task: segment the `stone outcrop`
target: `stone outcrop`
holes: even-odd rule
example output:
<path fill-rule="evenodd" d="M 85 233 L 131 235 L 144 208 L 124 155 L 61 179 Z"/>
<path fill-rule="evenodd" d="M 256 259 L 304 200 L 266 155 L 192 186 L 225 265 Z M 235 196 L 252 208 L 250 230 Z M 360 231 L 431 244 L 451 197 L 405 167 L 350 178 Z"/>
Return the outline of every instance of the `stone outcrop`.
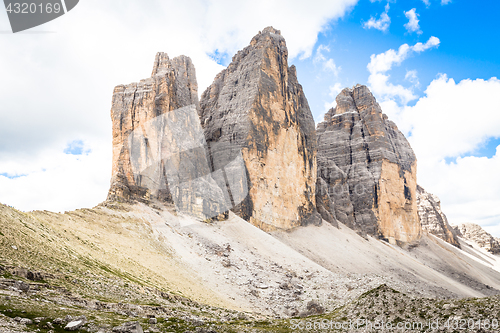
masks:
<path fill-rule="evenodd" d="M 337 106 L 329 110 L 325 116 L 324 121 L 317 126 L 318 148 L 318 177 L 326 182 L 331 202 L 329 213 L 340 221 L 363 234 L 369 234 L 394 242 L 413 242 L 421 237 L 421 228 L 417 211 L 416 178 L 416 157 L 407 140 L 397 127 L 382 111 L 374 97 L 366 86 L 358 85 L 351 89 L 346 88 L 336 98 Z M 329 216 L 322 215 L 325 219 Z"/>
<path fill-rule="evenodd" d="M 494 238 L 491 234 L 487 233 L 482 227 L 476 224 L 472 223 L 465 223 L 453 227 L 458 236 L 470 241 L 474 242 L 491 253 L 496 254 L 500 254 L 500 242 L 498 238 Z"/>
<path fill-rule="evenodd" d="M 288 229 L 310 223 L 321 223 L 321 218 L 315 208 L 316 171 L 316 137 L 313 118 L 301 86 L 298 82 L 295 67 L 288 67 L 286 42 L 278 30 L 268 27 L 253 38 L 249 46 L 237 53 L 228 67 L 217 75 L 212 85 L 203 93 L 200 104 L 200 115 L 211 156 L 212 170 L 218 170 L 240 154 L 245 164 L 248 181 L 239 183 L 239 187 L 231 187 L 232 202 L 235 206 L 234 211 L 249 222 L 266 230 L 278 229 Z M 239 200 L 235 200 L 235 193 L 245 193 L 248 189 L 248 196 L 236 195 Z M 232 177 L 232 172 L 227 172 L 228 178 Z"/>
<path fill-rule="evenodd" d="M 434 235 L 459 248 L 461 247 L 455 231 L 449 224 L 445 214 L 442 212 L 441 207 L 440 199 L 436 196 L 425 191 L 421 186 L 417 185 L 417 199 L 418 213 L 422 227 L 422 229 Z"/>
<path fill-rule="evenodd" d="M 158 200 L 162 202 L 173 202 L 178 210 L 206 219 L 219 215 L 228 209 L 225 185 L 220 178 L 216 180 L 212 175 L 206 152 L 206 143 L 199 120 L 198 111 L 199 105 L 195 69 L 189 57 L 181 56 L 171 59 L 164 53 L 157 53 L 151 77 L 128 85 L 119 85 L 114 89 L 111 113 L 113 129 L 113 156 L 111 185 L 108 195 L 108 200 L 128 201 L 135 200 L 146 202 Z"/>
<path fill-rule="evenodd" d="M 136 83 L 125 85 L 119 85 L 114 88 L 111 112 L 113 131 L 113 154 L 111 187 L 108 194 L 108 199 L 130 199 L 149 200 L 151 195 L 167 200 L 171 199 L 168 190 L 151 193 L 150 189 L 142 185 L 141 177 L 137 177 L 134 173 L 129 144 L 129 138 L 133 131 L 142 127 L 148 122 L 165 113 L 179 108 L 191 105 L 198 105 L 197 86 L 194 67 L 189 57 L 181 56 L 170 60 L 166 53 L 157 53 L 151 77 Z M 161 140 L 159 132 L 155 135 L 154 144 Z"/>

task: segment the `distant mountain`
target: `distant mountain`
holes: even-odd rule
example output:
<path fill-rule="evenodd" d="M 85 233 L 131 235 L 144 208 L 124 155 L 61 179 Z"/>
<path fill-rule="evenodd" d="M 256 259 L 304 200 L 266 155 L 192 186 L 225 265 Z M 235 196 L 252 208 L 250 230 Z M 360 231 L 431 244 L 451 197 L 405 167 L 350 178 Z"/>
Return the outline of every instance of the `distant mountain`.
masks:
<path fill-rule="evenodd" d="M 453 226 L 453 228 L 459 237 L 461 237 L 466 240 L 471 241 L 477 244 L 481 247 L 485 249 L 489 252 L 495 254 L 500 254 L 500 239 L 494 237 L 490 234 L 485 231 L 482 227 L 476 224 L 472 223 L 465 223 L 457 226 Z"/>
<path fill-rule="evenodd" d="M 418 212 L 422 227 L 426 231 L 442 239 L 451 244 L 460 248 L 460 243 L 458 239 L 457 233 L 449 224 L 446 215 L 442 212 L 441 207 L 440 199 L 436 196 L 425 191 L 421 186 L 417 185 L 417 198 Z"/>

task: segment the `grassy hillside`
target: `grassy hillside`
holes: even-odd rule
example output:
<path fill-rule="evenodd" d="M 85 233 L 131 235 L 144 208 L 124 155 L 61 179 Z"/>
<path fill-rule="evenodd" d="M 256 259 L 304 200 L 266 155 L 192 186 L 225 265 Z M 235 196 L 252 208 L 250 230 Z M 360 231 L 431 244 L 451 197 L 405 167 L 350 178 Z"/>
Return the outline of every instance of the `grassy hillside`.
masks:
<path fill-rule="evenodd" d="M 285 319 L 238 311 L 238 305 L 231 303 L 230 295 L 221 295 L 204 286 L 204 282 L 179 261 L 163 234 L 155 233 L 151 225 L 152 215 L 161 213 L 152 209 L 142 210 L 124 205 L 104 206 L 59 214 L 45 211 L 24 213 L 0 204 L 0 332 L 64 332 L 63 327 L 73 319 L 85 316 L 87 323 L 80 331 L 111 332 L 112 328 L 136 320 L 149 332 L 253 332 L 330 331 L 353 331 L 347 323 L 365 320 L 355 331 L 373 332 L 369 325 L 383 321 L 396 324 L 402 322 L 421 322 L 423 326 L 418 331 L 435 332 L 427 323 L 438 321 L 444 326 L 448 321 L 449 329 L 440 326 L 442 332 L 455 332 L 454 324 L 462 325 L 463 320 L 469 327 L 473 321 L 477 332 L 495 331 L 494 319 L 498 320 L 500 315 L 499 297 L 447 301 L 413 297 L 399 292 L 384 285 L 366 292 L 353 300 L 329 311 L 316 301 L 309 301 L 305 311 L 300 312 L 297 317 Z M 156 318 L 157 324 L 150 323 L 150 318 Z"/>

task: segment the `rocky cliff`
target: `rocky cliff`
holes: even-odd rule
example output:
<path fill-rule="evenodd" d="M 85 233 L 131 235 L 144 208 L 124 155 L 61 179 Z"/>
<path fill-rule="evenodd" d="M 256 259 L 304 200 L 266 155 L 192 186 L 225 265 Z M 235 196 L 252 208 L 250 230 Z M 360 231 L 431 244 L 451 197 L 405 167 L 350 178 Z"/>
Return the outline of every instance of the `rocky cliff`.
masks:
<path fill-rule="evenodd" d="M 316 168 L 316 137 L 313 118 L 301 86 L 298 82 L 295 67 L 289 67 L 287 60 L 288 53 L 285 41 L 278 30 L 268 27 L 253 38 L 250 45 L 237 53 L 228 67 L 217 75 L 212 85 L 203 93 L 200 104 L 200 115 L 211 156 L 212 169 L 217 171 L 240 154 L 245 164 L 248 181 L 239 183 L 239 187 L 232 187 L 230 195 L 235 206 L 235 212 L 248 221 L 266 230 L 275 229 L 288 229 L 310 223 L 320 223 L 321 219 L 315 208 Z M 234 194 L 244 193 L 247 187 L 249 196 L 236 195 L 237 201 Z M 227 172 L 228 178 L 232 178 L 232 172 Z"/>
<path fill-rule="evenodd" d="M 441 207 L 440 199 L 436 196 L 425 191 L 421 186 L 417 185 L 417 199 L 418 213 L 423 230 L 425 230 L 434 235 L 459 248 L 461 247 L 455 231 L 448 223 L 448 221 L 444 213 L 442 212 Z"/>
<path fill-rule="evenodd" d="M 157 53 L 151 77 L 128 85 L 119 85 L 114 89 L 111 113 L 113 129 L 113 158 L 111 186 L 108 195 L 109 201 L 123 201 L 138 200 L 144 202 L 155 200 L 166 202 L 173 202 L 178 210 L 195 215 L 203 219 L 211 218 L 228 210 L 226 187 L 221 185 L 221 180 L 212 176 L 206 153 L 206 144 L 198 115 L 199 105 L 195 69 L 189 57 L 181 56 L 171 59 L 164 53 Z"/>
<path fill-rule="evenodd" d="M 408 142 L 404 136 L 382 111 L 374 97 L 366 86 L 358 85 L 351 89 L 346 88 L 336 98 L 337 106 L 329 110 L 325 116 L 324 121 L 317 126 L 318 148 L 318 178 L 325 182 L 328 190 L 321 193 L 324 201 L 331 203 L 327 210 L 330 215 L 363 234 L 375 235 L 393 242 L 411 242 L 421 237 L 421 228 L 417 211 L 416 178 L 416 158 Z M 324 219 L 328 219 L 328 214 L 323 214 Z M 326 194 L 330 200 L 326 201 Z"/>
<path fill-rule="evenodd" d="M 491 234 L 487 233 L 482 227 L 476 224 L 472 223 L 465 223 L 457 226 L 453 226 L 454 231 L 456 232 L 458 236 L 470 241 L 477 243 L 481 247 L 494 254 L 500 254 L 500 241 L 498 238 L 494 238 Z"/>

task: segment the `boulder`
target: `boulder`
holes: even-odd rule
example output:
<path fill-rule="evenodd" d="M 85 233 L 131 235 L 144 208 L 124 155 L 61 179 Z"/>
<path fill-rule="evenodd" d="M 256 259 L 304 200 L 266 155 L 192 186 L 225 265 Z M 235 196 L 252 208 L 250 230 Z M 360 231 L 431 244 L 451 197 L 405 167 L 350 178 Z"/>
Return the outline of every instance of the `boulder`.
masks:
<path fill-rule="evenodd" d="M 113 333 L 143 333 L 143 330 L 140 324 L 136 321 L 131 321 L 133 322 L 127 322 L 117 327 L 114 327 L 112 330 Z"/>
<path fill-rule="evenodd" d="M 64 328 L 64 330 L 70 331 L 74 331 L 78 330 L 82 327 L 87 323 L 87 318 L 84 316 L 79 317 L 75 318 L 68 322 Z"/>

